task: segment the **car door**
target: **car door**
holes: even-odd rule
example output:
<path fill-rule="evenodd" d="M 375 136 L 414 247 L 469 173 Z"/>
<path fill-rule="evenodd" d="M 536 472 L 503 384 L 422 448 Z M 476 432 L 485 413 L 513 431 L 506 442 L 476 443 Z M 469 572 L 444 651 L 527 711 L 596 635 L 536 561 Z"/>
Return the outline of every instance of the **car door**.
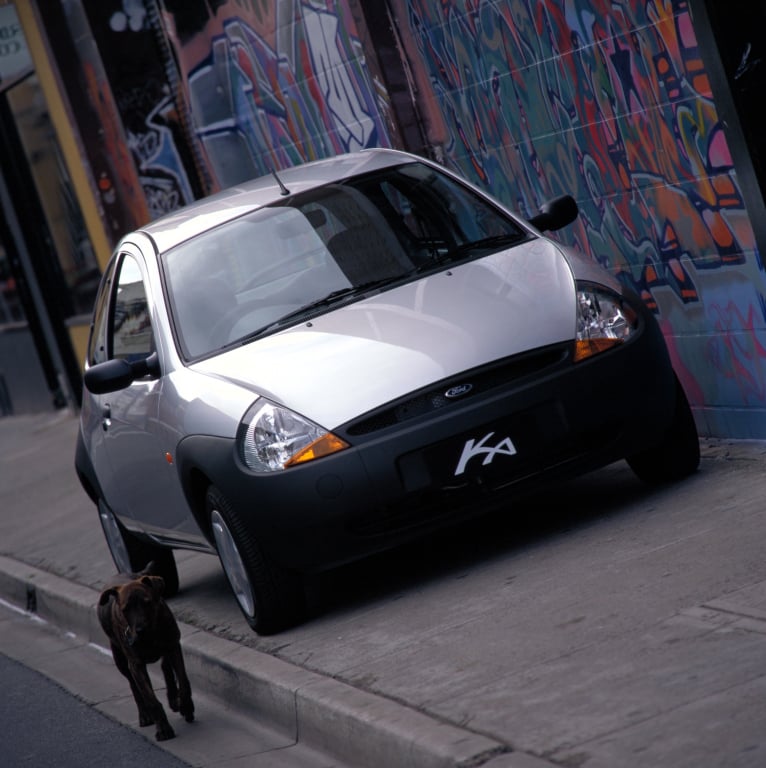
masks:
<path fill-rule="evenodd" d="M 82 437 L 104 499 L 117 515 L 122 517 L 125 511 L 118 484 L 118 479 L 109 460 L 105 445 L 109 422 L 105 408 L 108 404 L 107 396 L 95 394 L 84 387 L 83 392 L 81 412 Z M 90 367 L 106 362 L 108 358 L 107 342 L 110 300 L 117 260 L 113 259 L 105 269 L 96 299 L 86 359 L 86 363 Z"/>
<path fill-rule="evenodd" d="M 173 432 L 160 422 L 158 415 L 163 391 L 164 379 L 161 374 L 158 378 L 146 377 L 135 381 L 123 389 L 101 396 L 100 409 L 102 418 L 103 444 L 107 462 L 114 476 L 112 488 L 116 496 L 107 500 L 129 528 L 144 530 L 170 542 L 188 543 L 202 540 L 201 534 L 188 509 L 172 457 L 175 449 L 171 436 Z M 155 352 L 161 353 L 159 338 L 154 325 L 152 306 L 145 262 L 140 252 L 126 251 L 119 256 L 115 267 L 106 345 L 110 358 L 124 358 L 130 361 L 142 360 Z"/>

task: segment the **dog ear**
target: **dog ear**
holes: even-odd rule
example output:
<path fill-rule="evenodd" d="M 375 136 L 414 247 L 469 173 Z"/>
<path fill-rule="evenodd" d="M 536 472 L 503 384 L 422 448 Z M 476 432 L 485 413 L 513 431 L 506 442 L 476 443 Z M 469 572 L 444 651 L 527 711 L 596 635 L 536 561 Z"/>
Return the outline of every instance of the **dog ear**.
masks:
<path fill-rule="evenodd" d="M 140 581 L 145 586 L 149 588 L 157 597 L 161 597 L 164 592 L 164 579 L 159 576 L 147 576 L 142 577 Z"/>
<path fill-rule="evenodd" d="M 113 598 L 117 598 L 118 594 L 117 588 L 110 588 L 105 590 L 100 594 L 99 601 L 99 606 L 105 605 Z"/>

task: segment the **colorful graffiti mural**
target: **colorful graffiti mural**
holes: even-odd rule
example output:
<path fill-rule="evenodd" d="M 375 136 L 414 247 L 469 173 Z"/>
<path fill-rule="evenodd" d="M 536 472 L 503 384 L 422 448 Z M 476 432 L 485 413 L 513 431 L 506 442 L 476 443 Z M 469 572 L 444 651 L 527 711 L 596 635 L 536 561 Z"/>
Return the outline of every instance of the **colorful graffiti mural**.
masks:
<path fill-rule="evenodd" d="M 188 94 L 195 130 L 219 185 L 226 186 L 294 164 L 370 146 L 388 146 L 390 142 L 386 126 L 387 105 L 370 76 L 346 3 L 289 0 L 277 3 L 218 3 L 206 19 L 197 18 L 193 27 L 185 7 L 174 3 L 173 20 L 183 22 L 184 36 L 178 35 L 175 44 Z"/>
<path fill-rule="evenodd" d="M 99 46 L 135 168 L 153 216 L 207 192 L 290 165 L 367 146 L 390 146 L 402 139 L 379 66 L 399 54 L 428 152 L 484 187 L 526 217 L 534 213 L 543 200 L 568 191 L 578 199 L 580 220 L 555 236 L 589 254 L 637 292 L 659 318 L 677 370 L 691 401 L 703 435 L 766 438 L 766 277 L 745 200 L 709 81 L 688 0 L 380 0 L 396 28 L 389 49 L 374 52 L 362 2 L 347 0 L 82 0 Z"/>
<path fill-rule="evenodd" d="M 418 82 L 420 104 L 429 139 L 447 163 L 484 186 L 525 216 L 534 213 L 543 199 L 569 191 L 581 207 L 580 221 L 559 237 L 590 254 L 638 292 L 660 318 L 676 368 L 691 399 L 703 434 L 766 438 L 766 285 L 762 264 L 699 50 L 687 0 L 510 0 L 500 3 L 481 0 L 390 0 L 397 17 L 408 22 L 402 36 Z"/>
<path fill-rule="evenodd" d="M 167 70 L 157 31 L 145 4 L 140 0 L 86 0 L 83 4 L 90 26 L 99 45 L 99 54 L 121 119 L 123 136 L 139 179 L 149 216 L 152 220 L 195 199 L 195 189 L 181 154 L 184 144 L 179 115 L 167 83 Z"/>

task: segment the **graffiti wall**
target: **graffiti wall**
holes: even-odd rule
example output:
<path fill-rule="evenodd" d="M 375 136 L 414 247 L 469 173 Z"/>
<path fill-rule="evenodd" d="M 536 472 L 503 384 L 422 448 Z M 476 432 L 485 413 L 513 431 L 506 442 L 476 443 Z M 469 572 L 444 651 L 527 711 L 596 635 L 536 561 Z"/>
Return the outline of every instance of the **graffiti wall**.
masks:
<path fill-rule="evenodd" d="M 363 19 L 371 6 L 356 0 L 71 0 L 86 11 L 109 84 L 108 95 L 94 78 L 87 88 L 95 105 L 116 102 L 129 155 L 152 218 L 199 196 L 279 168 L 364 147 L 387 146 L 403 141 L 378 62 L 400 57 L 429 153 L 492 192 L 522 215 L 532 215 L 546 198 L 567 192 L 576 197 L 582 213 L 577 223 L 556 235 L 600 262 L 640 295 L 657 316 L 703 435 L 766 438 L 766 276 L 698 41 L 689 0 L 381 0 L 373 17 L 393 20 L 391 45 L 379 55 Z"/>
<path fill-rule="evenodd" d="M 186 147 L 178 108 L 168 81 L 168 68 L 156 22 L 151 13 L 152 5 L 138 0 L 83 0 L 83 5 L 120 119 L 124 141 L 137 174 L 150 220 L 195 200 L 196 193 L 192 162 L 183 158 Z M 98 91 L 94 95 L 97 103 L 105 97 Z M 98 82 L 88 82 L 89 89 L 98 89 Z M 119 150 L 115 147 L 110 154 L 116 155 Z"/>
<path fill-rule="evenodd" d="M 589 253 L 640 294 L 659 318 L 678 372 L 691 401 L 702 434 L 766 438 L 766 279 L 695 35 L 694 22 L 686 0 L 405 0 L 391 0 L 417 83 L 419 102 L 429 141 L 446 163 L 487 188 L 524 215 L 531 215 L 546 198 L 569 191 L 582 209 L 578 224 L 560 233 L 561 239 Z"/>
<path fill-rule="evenodd" d="M 345 0 L 247 0 L 220 0 L 200 4 L 181 0 L 164 0 L 164 14 L 190 106 L 194 129 L 217 185 L 223 187 L 288 166 L 369 146 L 390 146 L 387 125 L 388 102 L 385 93 L 372 76 L 359 41 L 355 22 Z"/>

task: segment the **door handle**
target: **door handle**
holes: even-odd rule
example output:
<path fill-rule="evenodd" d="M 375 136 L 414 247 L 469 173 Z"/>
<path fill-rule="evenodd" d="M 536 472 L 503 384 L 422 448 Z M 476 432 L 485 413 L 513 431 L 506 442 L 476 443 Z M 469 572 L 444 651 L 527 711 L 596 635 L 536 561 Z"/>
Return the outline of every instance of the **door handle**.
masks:
<path fill-rule="evenodd" d="M 102 427 L 105 432 L 111 425 L 111 408 L 110 404 L 106 403 L 102 408 Z"/>

